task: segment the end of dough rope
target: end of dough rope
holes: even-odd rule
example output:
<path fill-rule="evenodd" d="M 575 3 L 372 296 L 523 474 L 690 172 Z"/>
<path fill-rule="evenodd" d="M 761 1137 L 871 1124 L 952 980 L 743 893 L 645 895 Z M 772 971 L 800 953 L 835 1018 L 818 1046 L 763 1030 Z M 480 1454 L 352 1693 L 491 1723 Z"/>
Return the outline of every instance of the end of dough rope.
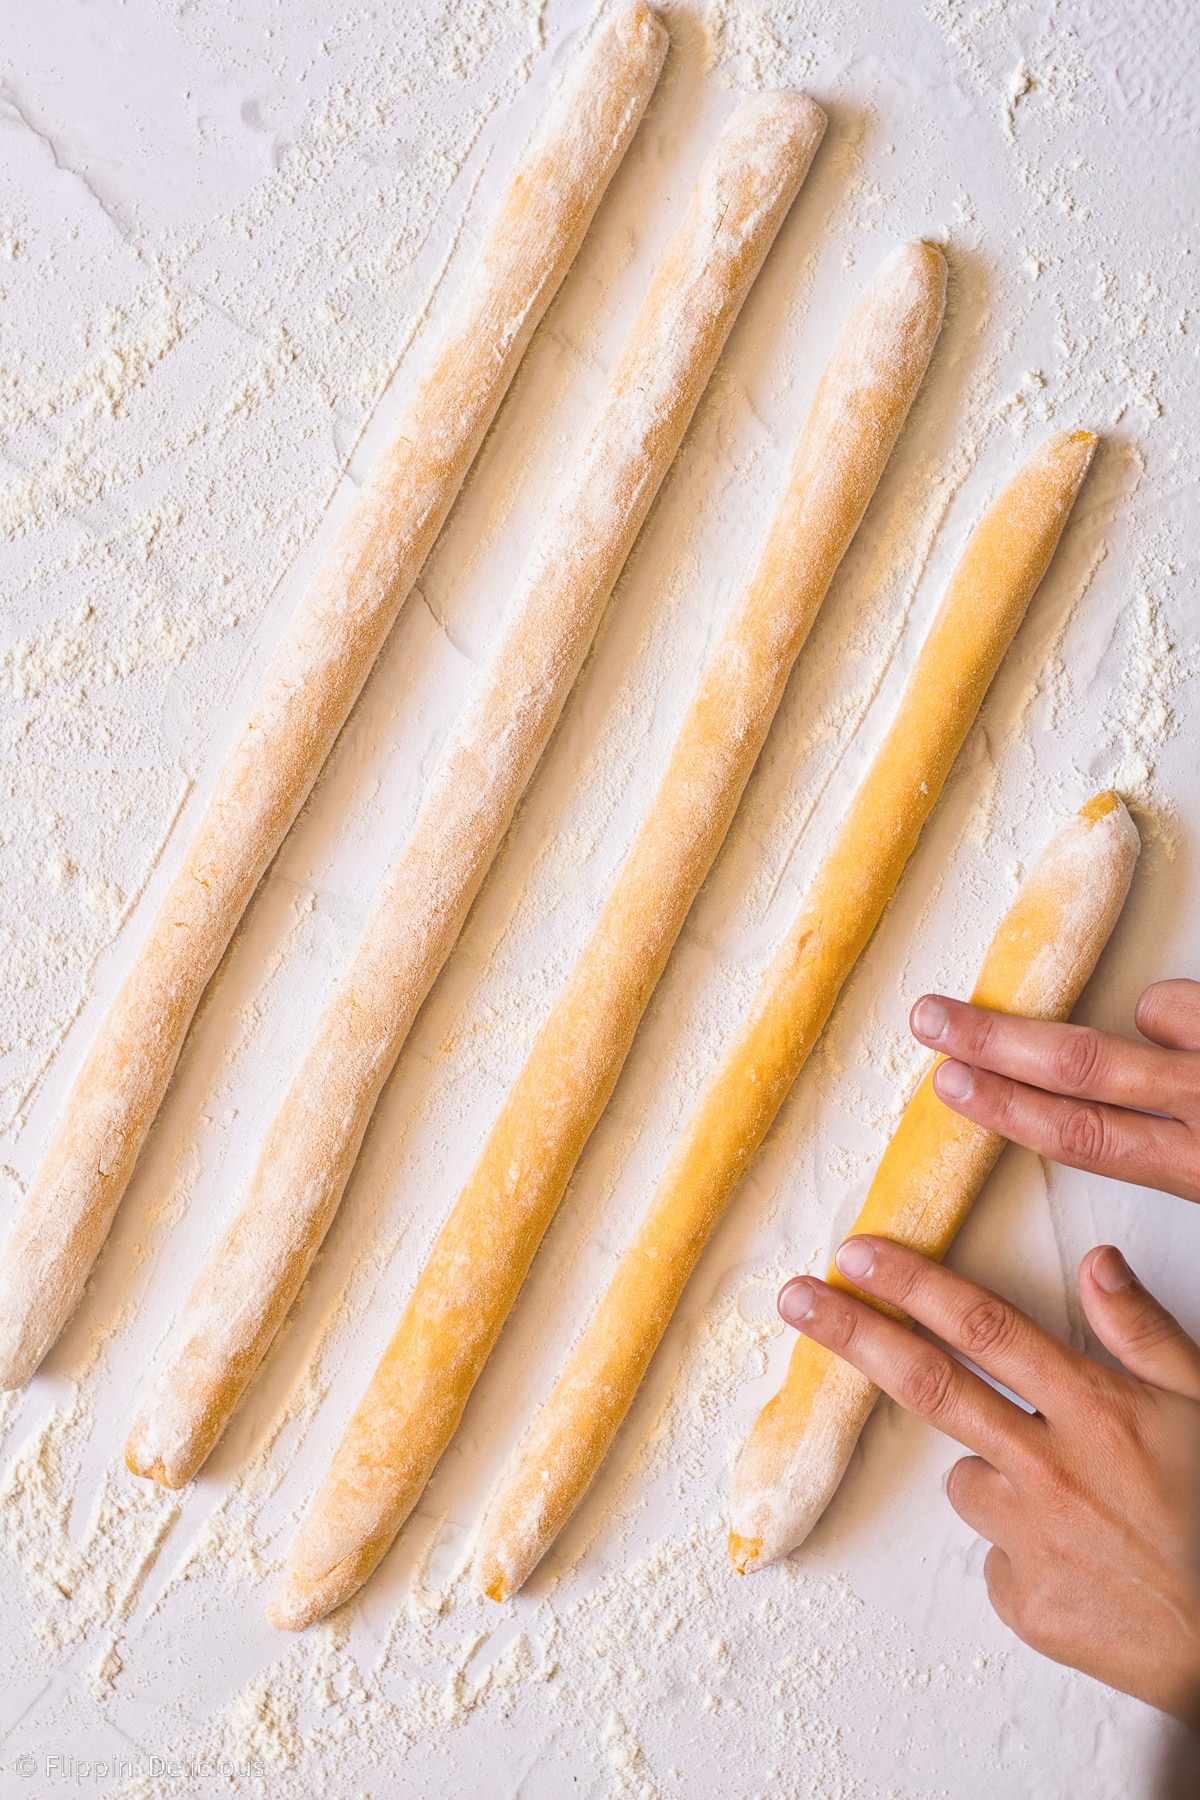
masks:
<path fill-rule="evenodd" d="M 1079 817 L 1094 824 L 1111 813 L 1118 810 L 1122 811 L 1132 827 L 1133 823 L 1127 812 L 1119 795 L 1113 790 L 1109 789 L 1097 794 L 1080 809 Z"/>
<path fill-rule="evenodd" d="M 511 1590 L 504 1576 L 498 1569 L 489 1573 L 485 1570 L 481 1576 L 479 1587 L 483 1596 L 497 1603 L 506 1602 L 511 1596 Z"/>
<path fill-rule="evenodd" d="M 323 1581 L 298 1582 L 286 1580 L 268 1606 L 267 1613 L 268 1622 L 274 1629 L 297 1633 L 305 1630 L 332 1612 L 357 1589 L 359 1583 L 356 1579 L 348 1583 L 340 1569 L 336 1569 Z"/>
<path fill-rule="evenodd" d="M 126 1468 L 133 1474 L 152 1481 L 167 1490 L 177 1490 L 186 1483 L 170 1480 L 165 1466 L 161 1457 L 140 1454 L 132 1437 L 126 1446 L 124 1459 Z"/>
<path fill-rule="evenodd" d="M 757 1566 L 762 1547 L 762 1539 L 758 1537 L 746 1538 L 731 1529 L 728 1534 L 728 1551 L 732 1567 L 737 1574 L 743 1575 Z"/>

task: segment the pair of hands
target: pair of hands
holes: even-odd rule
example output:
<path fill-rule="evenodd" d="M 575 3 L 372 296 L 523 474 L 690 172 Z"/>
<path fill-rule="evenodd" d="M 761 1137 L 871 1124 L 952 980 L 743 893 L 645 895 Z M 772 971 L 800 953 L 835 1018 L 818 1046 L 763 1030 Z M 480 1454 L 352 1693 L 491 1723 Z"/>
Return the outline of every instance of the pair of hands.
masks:
<path fill-rule="evenodd" d="M 1072 1349 L 1001 1297 L 890 1241 L 866 1236 L 848 1238 L 837 1253 L 838 1268 L 855 1286 L 897 1307 L 1038 1410 L 1027 1415 L 941 1349 L 871 1307 L 813 1277 L 796 1277 L 780 1291 L 783 1319 L 848 1360 L 891 1397 L 975 1453 L 953 1465 L 946 1494 L 961 1518 L 993 1544 L 984 1566 L 989 1595 L 1000 1618 L 1033 1648 L 1196 1725 L 1200 1724 L 1200 1349 L 1136 1278 L 1114 1246 L 1089 1250 L 1079 1270 L 1080 1301 L 1097 1338 L 1122 1366 L 1116 1371 Z M 916 1002 L 909 1022 L 918 1040 L 946 1057 L 934 1077 L 939 1096 L 959 1113 L 1059 1162 L 1200 1200 L 1200 982 L 1161 982 L 1143 992 L 1134 1015 L 1145 1044 L 1084 1028 L 1013 1018 L 935 995 Z"/>

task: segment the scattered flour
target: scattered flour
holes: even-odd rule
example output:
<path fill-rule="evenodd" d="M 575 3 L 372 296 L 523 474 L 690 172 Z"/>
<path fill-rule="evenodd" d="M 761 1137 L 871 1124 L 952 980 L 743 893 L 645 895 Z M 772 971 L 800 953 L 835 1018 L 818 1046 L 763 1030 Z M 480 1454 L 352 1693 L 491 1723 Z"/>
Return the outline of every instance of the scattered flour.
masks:
<path fill-rule="evenodd" d="M 82 1535 L 71 1530 L 81 1448 L 92 1422 L 84 1400 L 77 1394 L 68 1402 L 52 1406 L 30 1437 L 16 1449 L 0 1481 L 0 1518 L 5 1556 L 22 1568 L 36 1605 L 33 1634 L 52 1657 L 100 1632 L 109 1640 L 92 1672 L 93 1686 L 102 1690 L 123 1666 L 115 1645 L 178 1514 L 178 1503 L 162 1491 L 130 1482 L 121 1470 L 106 1473 Z"/>
<path fill-rule="evenodd" d="M 0 785 L 0 871 L 26 928 L 0 1004 L 0 1129 L 17 1121 L 89 990 L 96 963 L 165 847 L 188 791 L 188 778 L 270 599 L 312 534 L 364 426 L 437 291 L 475 187 L 461 180 L 485 124 L 523 85 L 542 34 L 535 0 L 483 0 L 472 8 L 417 16 L 399 33 L 361 19 L 357 34 L 328 33 L 308 61 L 298 33 L 283 32 L 259 54 L 309 102 L 275 146 L 274 167 L 223 215 L 115 233 L 110 212 L 91 207 L 65 232 L 51 207 L 14 240 L 20 252 L 4 282 L 6 321 L 0 340 L 0 501 L 7 616 L 0 634 L 0 735 L 8 785 Z M 47 181 L 71 159 L 15 100 L 0 103 L 12 150 L 0 179 L 0 209 Z M 187 30 L 203 58 L 221 42 L 219 10 L 193 7 Z M 122 815 L 139 829 L 115 868 L 111 840 Z M 55 787 L 84 783 L 98 799 L 56 807 Z M 29 889 L 31 864 L 57 892 L 49 910 Z M 171 677 L 171 710 L 163 712 L 164 670 Z M 426 245 L 437 220 L 442 233 L 432 258 Z M 53 934 L 37 949 L 41 921 Z"/>
<path fill-rule="evenodd" d="M 614 203 L 631 209 L 612 271 L 635 265 L 646 205 L 700 90 L 804 84 L 831 107 L 830 135 L 764 284 L 776 316 L 749 307 L 619 595 L 625 649 L 605 634 L 529 801 L 368 1148 L 369 1179 L 234 1424 L 247 1455 L 171 1497 L 116 1466 L 131 1331 L 192 1193 L 192 1173 L 148 1211 L 136 1298 L 105 1316 L 80 1364 L 0 1403 L 5 1678 L 33 1747 L 113 1729 L 147 1750 L 250 1759 L 264 1771 L 210 1791 L 294 1795 L 490 1794 L 489 1757 L 529 1796 L 979 1796 L 1090 1791 L 1109 1800 L 1137 1792 L 1132 1712 L 1015 1648 L 1007 1660 L 978 1648 L 977 1572 L 951 1528 L 933 1525 L 921 1630 L 804 1559 L 739 1584 L 728 1574 L 718 1505 L 732 1459 L 785 1347 L 770 1301 L 780 1279 L 824 1254 L 832 1215 L 865 1180 L 921 1065 L 891 989 L 974 967 L 979 943 L 1053 816 L 1112 780 L 1153 817 L 1187 812 L 1195 744 L 1186 704 L 1194 581 L 1183 507 L 1195 484 L 1195 352 L 1187 222 L 1148 190 L 1147 157 L 1168 158 L 1185 103 L 1150 45 L 1128 90 L 1065 0 L 1025 27 L 1012 9 L 933 0 L 904 24 L 878 5 L 842 22 L 795 6 L 719 0 L 668 9 L 677 44 L 660 101 L 666 124 Z M 129 916 L 212 760 L 246 672 L 283 615 L 334 485 L 361 477 L 359 437 L 461 259 L 506 140 L 492 134 L 549 45 L 561 57 L 563 8 L 485 0 L 476 5 L 341 13 L 289 27 L 261 6 L 261 42 L 227 48 L 225 12 L 201 3 L 175 21 L 199 90 L 224 56 L 263 173 L 220 204 L 174 198 L 168 215 L 106 186 L 15 84 L 0 91 L 0 399 L 5 612 L 0 634 L 0 1095 L 6 1203 L 34 1160 L 21 1126 Z M 944 240 L 954 273 L 947 331 L 899 458 L 813 634 L 724 854 L 692 918 L 548 1250 L 533 1324 L 481 1401 L 557 1367 L 575 1299 L 595 1293 L 654 1167 L 738 1017 L 823 845 L 970 523 L 1023 448 L 1076 421 L 1107 432 L 1060 575 L 971 745 L 931 862 L 920 861 L 829 1032 L 700 1279 L 613 1457 L 551 1571 L 502 1613 L 475 1601 L 466 1563 L 486 1481 L 462 1473 L 490 1445 L 479 1407 L 464 1421 L 464 1449 L 361 1603 L 293 1643 L 259 1625 L 269 1583 L 429 1231 L 573 955 L 670 738 L 670 724 L 740 576 L 819 357 L 811 347 L 894 239 L 921 232 Z M 296 910 L 227 1048 L 217 1087 L 235 1116 L 243 1077 L 289 1053 L 285 1007 L 324 930 L 341 956 L 357 930 L 362 894 L 314 916 L 298 876 Z M 555 433 L 561 396 L 599 372 L 605 300 L 573 337 L 552 316 L 543 388 L 514 396 Z M 556 459 L 529 432 L 493 474 L 473 577 L 486 586 L 495 543 Z M 1144 208 L 1114 198 L 1110 148 L 1127 116 L 1144 134 L 1126 147 Z M 208 1791 L 189 1777 L 139 1775 L 104 1790 L 143 1800 Z M 717 494 L 706 529 L 660 548 L 682 509 L 678 490 Z M 475 646 L 431 582 L 431 643 Z"/>
<path fill-rule="evenodd" d="M 964 1648 L 923 1657 L 897 1625 L 865 1607 L 842 1580 L 809 1576 L 786 1564 L 771 1594 L 742 1583 L 743 1603 L 731 1604 L 723 1527 L 716 1521 L 659 1545 L 562 1608 L 547 1600 L 530 1613 L 525 1628 L 506 1635 L 456 1587 L 441 1594 L 432 1619 L 420 1602 L 407 1608 L 369 1669 L 350 1646 L 347 1621 L 336 1617 L 307 1634 L 185 1741 L 173 1745 L 173 1755 L 193 1765 L 209 1760 L 257 1761 L 262 1774 L 245 1782 L 246 1791 L 286 1797 L 311 1793 L 315 1770 L 335 1769 L 349 1792 L 387 1752 L 426 1750 L 482 1714 L 496 1733 L 515 1720 L 548 1743 L 589 1741 L 591 1766 L 608 1776 L 607 1794 L 650 1800 L 678 1788 L 668 1769 L 657 1767 L 647 1734 L 668 1713 L 685 1720 L 713 1780 L 737 1782 L 738 1749 L 748 1730 L 767 1735 L 778 1761 L 770 1791 L 788 1800 L 853 1792 L 853 1773 L 828 1712 L 829 1696 L 844 1683 L 864 1695 L 882 1672 L 895 1691 L 941 1708 L 981 1686 L 982 1660 Z M 139 1775 L 112 1790 L 126 1800 L 190 1792 L 187 1772 L 153 1782 Z M 741 1676 L 750 1659 L 760 1673 L 751 1691 Z M 436 1660 L 442 1667 L 435 1679 L 417 1672 Z"/>

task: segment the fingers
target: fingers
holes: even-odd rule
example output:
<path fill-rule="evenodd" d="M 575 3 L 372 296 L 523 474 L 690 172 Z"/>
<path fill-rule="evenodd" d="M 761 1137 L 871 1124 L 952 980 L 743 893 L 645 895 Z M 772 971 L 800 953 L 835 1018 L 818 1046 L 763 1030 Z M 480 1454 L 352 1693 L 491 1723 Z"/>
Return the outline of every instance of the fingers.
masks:
<path fill-rule="evenodd" d="M 1155 983 L 1145 990 L 1135 1008 L 1135 1022 L 1139 1031 L 1154 1043 L 1171 1049 L 1189 1051 L 1200 1050 L 1200 983 L 1182 978 Z"/>
<path fill-rule="evenodd" d="M 901 1405 L 1001 1469 L 1027 1461 L 1030 1434 L 1044 1425 L 1024 1414 L 943 1351 L 857 1299 L 811 1276 L 793 1279 L 780 1292 L 778 1306 L 783 1318 L 854 1366 Z"/>
<path fill-rule="evenodd" d="M 1000 1620 L 1012 1630 L 1017 1631 L 1015 1620 L 1017 1612 L 1014 1575 L 1009 1557 L 999 1546 L 993 1546 L 986 1557 L 983 1572 L 991 1603 Z"/>
<path fill-rule="evenodd" d="M 912 1250 L 882 1237 L 852 1236 L 837 1251 L 836 1262 L 839 1273 L 867 1293 L 903 1310 L 979 1367 L 1047 1415 L 1056 1412 L 1060 1400 L 1077 1389 L 1079 1355 L 1001 1296 L 968 1280 Z"/>
<path fill-rule="evenodd" d="M 950 1058 L 1050 1092 L 1117 1105 L 1192 1116 L 1200 1105 L 1200 1068 L 1170 1049 L 1158 1048 L 1089 1028 L 1004 1014 L 930 994 L 919 999 L 911 1010 L 910 1026 L 920 1042 Z"/>
<path fill-rule="evenodd" d="M 1089 1251 L 1080 1265 L 1079 1290 L 1086 1315 L 1100 1340 L 1133 1376 L 1156 1387 L 1200 1401 L 1200 1349 L 1173 1317 L 1139 1282 L 1116 1247 L 1105 1245 Z"/>
<path fill-rule="evenodd" d="M 1010 1481 L 988 1462 L 976 1456 L 961 1459 L 950 1469 L 946 1482 L 947 1497 L 955 1512 L 974 1530 L 993 1544 L 1011 1543 L 1015 1534 L 1017 1495 Z"/>
<path fill-rule="evenodd" d="M 1092 1101 L 1062 1097 L 956 1061 L 940 1063 L 934 1074 L 935 1092 L 956 1112 L 1059 1163 L 1175 1194 L 1191 1200 L 1200 1200 L 1200 1148 L 1187 1124 Z"/>

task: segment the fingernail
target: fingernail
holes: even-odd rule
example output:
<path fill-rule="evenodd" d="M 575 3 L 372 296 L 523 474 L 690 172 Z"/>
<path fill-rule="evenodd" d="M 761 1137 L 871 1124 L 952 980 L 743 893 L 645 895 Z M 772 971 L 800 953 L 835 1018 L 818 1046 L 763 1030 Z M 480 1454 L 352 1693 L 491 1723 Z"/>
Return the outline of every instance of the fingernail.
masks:
<path fill-rule="evenodd" d="M 929 1041 L 938 1041 L 948 1028 L 949 1018 L 946 1008 L 937 1000 L 927 997 L 918 1001 L 912 1011 L 910 1022 L 913 1031 L 919 1036 Z"/>
<path fill-rule="evenodd" d="M 815 1300 L 815 1288 L 812 1281 L 804 1277 L 797 1277 L 786 1283 L 777 1296 L 777 1310 L 786 1323 L 797 1327 L 811 1315 Z"/>
<path fill-rule="evenodd" d="M 972 1069 L 967 1065 L 956 1061 L 948 1060 L 939 1065 L 934 1076 L 934 1085 L 940 1096 L 949 1101 L 962 1101 L 969 1097 L 973 1089 L 974 1082 Z"/>
<path fill-rule="evenodd" d="M 839 1271 L 850 1280 L 857 1281 L 870 1275 L 875 1259 L 875 1249 L 868 1239 L 856 1237 L 847 1240 L 838 1249 L 835 1259 Z"/>
<path fill-rule="evenodd" d="M 1136 1278 L 1120 1251 L 1113 1246 L 1103 1246 L 1092 1257 L 1090 1272 L 1093 1280 L 1103 1291 L 1112 1294 L 1134 1285 Z"/>

